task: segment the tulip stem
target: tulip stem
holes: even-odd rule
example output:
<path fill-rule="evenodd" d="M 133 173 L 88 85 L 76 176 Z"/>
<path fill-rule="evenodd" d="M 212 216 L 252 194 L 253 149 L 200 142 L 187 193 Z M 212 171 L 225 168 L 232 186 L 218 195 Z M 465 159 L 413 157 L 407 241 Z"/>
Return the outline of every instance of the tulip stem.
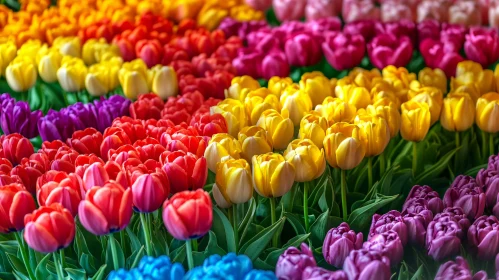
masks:
<path fill-rule="evenodd" d="M 194 251 L 198 251 L 198 243 L 197 239 L 192 239 L 192 246 Z"/>
<path fill-rule="evenodd" d="M 373 185 L 373 172 L 372 157 L 368 157 L 368 188 L 369 186 L 368 193 L 372 189 Z"/>
<path fill-rule="evenodd" d="M 192 247 L 191 240 L 189 239 L 187 240 L 186 241 L 186 255 L 187 253 L 188 266 L 189 270 L 192 270 L 194 268 L 194 264 L 192 251 Z"/>
<path fill-rule="evenodd" d="M 412 168 L 413 178 L 416 178 L 417 166 L 417 142 L 413 142 L 413 153 L 412 164 Z"/>
<path fill-rule="evenodd" d="M 459 148 L 461 146 L 460 141 L 460 134 L 458 130 L 457 132 L 456 130 L 455 135 L 456 148 Z"/>
<path fill-rule="evenodd" d="M 112 258 L 113 259 L 114 269 L 117 270 L 120 268 L 119 265 L 117 250 L 116 246 L 116 242 L 114 237 L 112 233 L 109 236 L 109 240 L 111 248 Z"/>
<path fill-rule="evenodd" d="M 495 134 L 491 133 L 489 135 L 489 152 L 490 154 L 488 155 L 494 155 L 495 151 L 494 144 L 494 135 Z"/>
<path fill-rule="evenodd" d="M 62 267 L 65 267 L 66 265 L 65 257 L 65 253 L 64 248 L 63 248 L 59 250 L 61 262 Z"/>
<path fill-rule="evenodd" d="M 231 208 L 232 216 L 233 222 L 232 220 L 234 232 L 234 237 L 236 248 L 236 253 L 237 253 L 239 245 L 238 227 L 237 210 L 236 206 L 234 204 Z"/>
<path fill-rule="evenodd" d="M 29 260 L 28 250 L 27 249 L 27 245 L 22 241 L 24 240 L 22 234 L 23 233 L 19 231 L 14 234 L 19 246 L 19 248 L 21 252 L 21 256 L 25 265 L 27 271 L 30 279 L 36 279 L 36 278 L 33 271 L 32 270 Z"/>
<path fill-rule="evenodd" d="M 306 233 L 310 232 L 309 231 L 309 226 L 308 207 L 308 198 L 309 186 L 309 182 L 304 182 L 304 188 L 303 207 L 304 218 Z"/>
<path fill-rule="evenodd" d="M 379 157 L 380 169 L 380 177 L 382 177 L 384 175 L 385 171 L 386 164 L 385 160 L 385 156 L 384 152 L 382 153 L 381 153 Z"/>
<path fill-rule="evenodd" d="M 346 176 L 346 172 L 345 170 L 341 170 L 341 197 L 342 203 L 343 217 L 344 221 L 347 221 L 348 216 L 347 200 L 347 195 Z"/>
<path fill-rule="evenodd" d="M 271 223 L 273 226 L 276 222 L 276 204 L 275 199 L 276 198 L 272 197 L 268 199 L 270 200 L 271 213 Z M 272 246 L 275 248 L 279 247 L 278 246 L 278 232 L 275 232 L 272 241 Z"/>
<path fill-rule="evenodd" d="M 126 231 L 122 230 L 120 232 L 120 241 L 123 252 L 123 253 L 126 257 L 127 253 L 126 255 L 125 237 L 125 232 Z"/>
<path fill-rule="evenodd" d="M 482 156 L 484 160 L 485 162 L 487 158 L 487 139 L 486 134 L 482 129 Z"/>
<path fill-rule="evenodd" d="M 148 220 L 146 215 L 149 215 L 146 213 L 140 213 L 140 218 L 142 225 L 142 226 L 144 233 L 144 237 L 146 245 L 146 251 L 148 256 L 152 256 L 152 252 L 151 239 L 149 228 L 150 224 L 149 226 Z"/>
<path fill-rule="evenodd" d="M 56 270 L 58 278 L 59 279 L 64 279 L 64 274 L 63 269 L 59 261 L 59 258 L 57 256 L 57 251 L 55 252 L 53 252 L 53 257 L 54 263 Z"/>

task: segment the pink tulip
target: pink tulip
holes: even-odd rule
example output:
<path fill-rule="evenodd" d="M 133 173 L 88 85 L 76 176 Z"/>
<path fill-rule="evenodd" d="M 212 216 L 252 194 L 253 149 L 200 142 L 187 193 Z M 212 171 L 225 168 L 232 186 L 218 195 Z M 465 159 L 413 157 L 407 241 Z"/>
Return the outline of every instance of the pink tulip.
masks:
<path fill-rule="evenodd" d="M 90 189 L 95 186 L 104 186 L 109 180 L 109 176 L 103 164 L 99 162 L 97 162 L 92 164 L 85 170 L 83 178 L 83 184 L 82 197 L 84 197 L 85 193 Z"/>
<path fill-rule="evenodd" d="M 499 0 L 491 0 L 488 12 L 488 16 L 489 24 L 490 26 L 495 28 L 499 27 Z"/>
<path fill-rule="evenodd" d="M 305 9 L 305 16 L 307 20 L 307 21 L 316 19 L 333 17 L 337 15 L 339 11 L 335 10 L 336 6 L 336 1 L 326 0 L 308 0 L 307 5 Z"/>
<path fill-rule="evenodd" d="M 276 16 L 278 20 L 282 22 L 285 21 L 299 20 L 303 17 L 305 12 L 306 0 L 273 0 L 273 8 Z"/>
<path fill-rule="evenodd" d="M 352 68 L 360 64 L 365 54 L 365 42 L 363 37 L 359 34 L 355 35 L 340 33 L 335 33 L 327 36 L 325 41 L 321 46 L 327 61 L 337 70 L 344 70 Z"/>
<path fill-rule="evenodd" d="M 484 68 L 487 67 L 495 62 L 499 59 L 499 37 L 497 31 L 494 29 L 476 28 L 472 28 L 469 33 L 466 37 L 466 41 L 464 45 L 465 55 L 470 59 L 481 64 Z"/>
<path fill-rule="evenodd" d="M 243 75 L 248 75 L 254 77 L 259 77 L 261 71 L 260 67 L 263 57 L 262 53 L 258 52 L 251 48 L 247 48 L 240 51 L 239 56 L 235 58 L 232 62 L 232 64 L 236 70 L 238 75 L 242 76 Z"/>
<path fill-rule="evenodd" d="M 489 23 L 489 9 L 491 9 L 491 3 L 495 0 L 478 0 L 478 4 L 480 9 L 482 26 L 483 25 L 488 25 Z"/>
<path fill-rule="evenodd" d="M 393 65 L 397 67 L 402 67 L 408 64 L 412 56 L 413 48 L 412 43 L 408 36 L 403 36 L 398 38 L 393 35 L 389 34 L 382 34 L 375 37 L 372 42 L 368 44 L 368 51 L 369 57 L 371 61 L 374 66 L 381 69 L 389 65 Z"/>
<path fill-rule="evenodd" d="M 451 2 L 450 0 L 424 0 L 418 5 L 417 12 L 417 18 L 418 22 L 422 22 L 423 20 L 432 19 L 436 20 L 440 22 L 448 22 L 448 13 Z"/>
<path fill-rule="evenodd" d="M 322 54 L 318 40 L 313 35 L 305 33 L 301 33 L 294 36 L 286 41 L 285 47 L 285 51 L 288 61 L 291 66 L 298 66 L 300 67 L 313 65 L 319 62 L 322 56 Z"/>
<path fill-rule="evenodd" d="M 380 18 L 380 10 L 376 7 L 372 1 L 368 0 L 345 0 L 345 4 L 344 2 L 343 5 L 342 15 L 345 22 L 351 22 L 359 20 L 364 20 L 368 19 L 379 20 Z"/>
<path fill-rule="evenodd" d="M 445 72 L 448 78 L 449 77 L 455 76 L 456 68 L 458 63 L 464 60 L 458 52 L 454 44 L 450 42 L 442 42 L 427 38 L 420 45 L 420 50 L 425 62 L 429 67 L 434 68 L 439 68 Z"/>
<path fill-rule="evenodd" d="M 323 32 L 328 31 L 340 31 L 341 29 L 341 20 L 337 17 L 331 17 L 327 18 L 324 18 L 313 20 L 306 22 L 306 30 L 313 33 L 313 34 L 322 35 Z"/>
<path fill-rule="evenodd" d="M 423 21 L 417 25 L 418 33 L 418 41 L 421 42 L 425 39 L 430 38 L 435 40 L 439 40 L 440 36 L 440 24 L 438 21 L 434 20 L 425 20 Z"/>
<path fill-rule="evenodd" d="M 468 26 L 481 25 L 481 15 L 478 3 L 474 1 L 458 1 L 452 5 L 449 9 L 449 23 L 462 24 L 460 25 Z"/>
<path fill-rule="evenodd" d="M 265 79 L 269 79 L 274 76 L 285 77 L 289 76 L 290 68 L 286 58 L 286 55 L 282 52 L 278 51 L 274 51 L 267 55 L 265 57 L 262 62 L 261 69 L 261 76 Z"/>
<path fill-rule="evenodd" d="M 415 23 L 409 20 L 399 20 L 401 21 L 385 23 L 380 22 L 376 22 L 375 27 L 376 33 L 377 35 L 384 34 L 389 34 L 393 35 L 397 38 L 401 38 L 402 36 L 406 36 L 410 38 L 413 43 L 415 43 L 416 33 L 416 27 Z"/>
<path fill-rule="evenodd" d="M 269 52 L 273 49 L 281 49 L 281 42 L 280 38 L 274 35 L 272 30 L 268 29 L 262 30 L 250 33 L 247 37 L 248 47 L 253 48 L 259 52 L 265 52 L 263 53 Z"/>
<path fill-rule="evenodd" d="M 140 175 L 135 181 L 131 187 L 133 200 L 134 209 L 139 212 L 144 213 L 148 213 L 153 212 L 160 208 L 162 204 L 169 195 L 170 186 L 169 181 L 166 175 L 161 171 L 156 173 Z"/>
<path fill-rule="evenodd" d="M 381 6 L 381 20 L 384 22 L 389 22 L 398 21 L 402 19 L 408 19 L 412 20 L 413 19 L 413 15 L 412 11 L 409 7 L 409 6 L 404 3 L 403 3 L 384 2 Z"/>
<path fill-rule="evenodd" d="M 268 10 L 272 5 L 272 0 L 245 0 L 245 3 L 249 6 L 257 10 L 264 11 Z"/>
<path fill-rule="evenodd" d="M 462 47 L 464 43 L 465 37 L 465 35 L 468 31 L 468 29 L 462 25 L 456 24 L 443 23 L 442 25 L 442 29 L 440 33 L 440 41 L 445 42 L 449 42 L 455 45 L 456 49 L 459 51 Z"/>
<path fill-rule="evenodd" d="M 376 35 L 375 30 L 375 25 L 376 21 L 374 20 L 360 20 L 360 21 L 349 23 L 347 23 L 343 29 L 344 34 L 345 33 L 354 34 L 359 34 L 363 36 L 366 42 L 370 42 L 375 35 Z"/>

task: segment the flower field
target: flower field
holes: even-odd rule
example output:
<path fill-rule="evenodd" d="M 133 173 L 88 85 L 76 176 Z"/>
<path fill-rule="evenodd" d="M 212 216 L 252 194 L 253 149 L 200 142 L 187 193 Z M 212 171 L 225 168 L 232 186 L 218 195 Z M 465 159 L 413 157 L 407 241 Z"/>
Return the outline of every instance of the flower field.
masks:
<path fill-rule="evenodd" d="M 4 0 L 0 6 L 0 279 L 151 280 L 161 279 L 334 280 L 499 279 L 499 0 L 118 0 Z"/>

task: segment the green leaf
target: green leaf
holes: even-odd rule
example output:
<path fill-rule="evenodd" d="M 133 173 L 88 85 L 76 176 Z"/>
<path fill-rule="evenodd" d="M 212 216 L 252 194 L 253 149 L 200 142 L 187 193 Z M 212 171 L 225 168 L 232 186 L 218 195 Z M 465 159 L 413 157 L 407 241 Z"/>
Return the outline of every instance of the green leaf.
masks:
<path fill-rule="evenodd" d="M 126 230 L 128 236 L 131 242 L 131 246 L 132 252 L 140 250 L 140 249 L 142 246 L 141 242 L 140 241 L 133 231 L 129 228 L 131 227 L 127 227 Z"/>
<path fill-rule="evenodd" d="M 475 177 L 480 170 L 481 169 L 486 169 L 488 165 L 489 164 L 484 164 L 477 166 L 470 169 L 465 172 L 464 171 L 464 175 L 466 175 L 470 176 Z"/>
<path fill-rule="evenodd" d="M 48 254 L 43 257 L 43 258 L 38 264 L 35 270 L 35 275 L 37 279 L 47 279 L 50 275 L 49 271 L 47 269 L 47 263 L 51 256 L 52 255 Z"/>
<path fill-rule="evenodd" d="M 285 216 L 278 221 L 274 224 L 266 228 L 251 239 L 245 244 L 240 248 L 240 253 L 247 255 L 252 261 L 255 261 L 271 240 L 274 234 L 282 225 L 286 219 Z"/>
<path fill-rule="evenodd" d="M 421 265 L 414 274 L 411 279 L 412 280 L 424 279 L 423 278 L 424 267 L 425 266 Z"/>
<path fill-rule="evenodd" d="M 107 242 L 106 257 L 106 263 L 110 265 L 110 267 L 114 267 L 114 262 L 112 254 L 111 241 L 110 243 L 112 237 L 114 240 L 115 245 L 117 253 L 118 265 L 120 267 L 125 267 L 125 257 L 122 249 L 120 245 L 116 240 L 113 235 L 109 235 L 108 238 L 109 238 L 109 242 Z"/>
<path fill-rule="evenodd" d="M 322 244 L 324 240 L 326 232 L 329 229 L 327 228 L 328 224 L 329 210 L 327 210 L 327 211 L 320 215 L 316 221 L 312 224 L 311 229 L 311 238 L 310 238 L 313 244 Z"/>
<path fill-rule="evenodd" d="M 305 228 L 303 224 L 303 218 L 300 218 L 295 214 L 289 212 L 285 212 L 283 216 L 287 218 L 287 222 L 289 222 L 294 229 L 297 235 L 305 234 L 306 232 Z"/>
<path fill-rule="evenodd" d="M 269 270 L 271 271 L 275 270 L 275 267 L 269 265 L 265 262 L 259 258 L 253 262 L 254 267 L 257 269 L 265 270 Z"/>
<path fill-rule="evenodd" d="M 240 240 L 244 239 L 247 232 L 248 228 L 252 221 L 253 221 L 256 210 L 256 202 L 254 198 L 252 198 L 249 204 L 249 208 L 246 212 L 246 214 L 243 219 L 239 226 L 239 236 L 241 236 Z"/>
<path fill-rule="evenodd" d="M 268 254 L 265 260 L 265 263 L 273 267 L 275 267 L 279 257 L 287 248 L 292 247 L 299 247 L 301 243 L 306 241 L 309 237 L 311 233 L 306 234 L 298 235 L 289 240 L 281 249 L 278 249 L 274 250 Z"/>
<path fill-rule="evenodd" d="M 209 239 L 208 244 L 205 250 L 205 256 L 206 258 L 211 255 L 216 254 L 220 255 L 224 255 L 227 253 L 220 247 L 219 246 L 217 241 L 217 237 L 213 231 L 209 231 Z"/>
<path fill-rule="evenodd" d="M 87 280 L 86 273 L 83 269 L 79 269 L 65 268 L 65 270 L 68 274 L 70 278 L 70 279 L 75 280 Z"/>
<path fill-rule="evenodd" d="M 92 274 L 96 271 L 95 264 L 95 258 L 91 255 L 84 253 L 80 256 L 79 261 L 79 263 L 82 268 L 88 273 L 86 274 Z"/>
<path fill-rule="evenodd" d="M 145 254 L 145 250 L 144 246 L 141 246 L 139 250 L 135 251 L 132 254 L 127 260 L 127 267 L 130 269 L 137 267 L 140 261 L 143 257 Z"/>
<path fill-rule="evenodd" d="M 17 256 L 8 253 L 7 256 L 11 265 L 12 266 L 14 270 L 18 271 L 24 274 L 27 274 L 27 271 L 23 262 Z"/>
<path fill-rule="evenodd" d="M 224 214 L 218 207 L 213 207 L 213 224 L 212 229 L 216 235 L 221 246 L 229 252 L 236 252 L 236 246 L 234 238 L 234 232 L 231 224 L 227 218 Z"/>
<path fill-rule="evenodd" d="M 35 84 L 32 88 L 28 90 L 28 103 L 30 107 L 31 110 L 34 111 L 42 108 L 42 101 L 40 97 L 39 85 L 37 84 Z"/>
<path fill-rule="evenodd" d="M 172 256 L 176 256 L 173 259 L 172 263 L 176 262 L 183 263 L 186 257 L 186 247 L 184 242 L 184 245 L 181 246 L 174 251 L 172 252 Z"/>
<path fill-rule="evenodd" d="M 89 279 L 91 280 L 103 280 L 105 275 L 105 271 L 107 266 L 107 264 L 105 264 L 101 266 L 92 278 Z"/>
<path fill-rule="evenodd" d="M 376 199 L 372 200 L 372 203 L 362 207 L 354 210 L 349 216 L 348 220 L 351 227 L 357 231 L 363 231 L 368 227 L 375 212 L 384 206 L 396 199 L 399 195 L 389 196 L 384 196 L 378 194 Z"/>
<path fill-rule="evenodd" d="M 455 153 L 456 153 L 457 149 L 455 149 L 449 152 L 430 168 L 429 168 L 417 177 L 417 178 L 415 183 L 422 184 L 423 184 L 438 176 L 447 166 L 448 163 Z"/>

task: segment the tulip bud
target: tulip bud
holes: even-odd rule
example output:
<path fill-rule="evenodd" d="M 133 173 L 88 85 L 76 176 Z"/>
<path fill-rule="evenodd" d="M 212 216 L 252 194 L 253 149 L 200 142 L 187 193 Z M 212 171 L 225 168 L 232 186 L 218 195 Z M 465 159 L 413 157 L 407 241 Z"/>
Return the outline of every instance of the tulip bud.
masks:
<path fill-rule="evenodd" d="M 324 150 L 318 148 L 311 140 L 307 139 L 299 140 L 301 139 L 294 139 L 288 146 L 283 155 L 287 161 L 289 161 L 295 168 L 295 181 L 300 182 L 308 182 L 321 176 L 325 170 L 326 164 L 324 156 Z"/>
<path fill-rule="evenodd" d="M 294 135 L 294 126 L 291 120 L 288 115 L 288 111 L 284 110 L 282 115 L 277 111 L 273 109 L 270 109 L 263 112 L 258 121 L 256 125 L 263 128 L 267 133 L 267 137 L 270 137 L 273 145 L 274 149 L 279 150 L 284 150 L 292 140 Z"/>
<path fill-rule="evenodd" d="M 407 242 L 408 237 L 407 232 L 407 227 L 404 220 L 402 216 L 397 210 L 392 210 L 382 215 L 377 214 L 373 214 L 372 221 L 368 237 L 368 240 L 370 240 L 377 234 L 383 233 L 392 230 L 398 234 L 401 241 L 404 246 Z"/>
<path fill-rule="evenodd" d="M 380 9 L 376 6 L 374 2 L 368 1 L 351 0 L 342 5 L 342 17 L 344 21 L 348 23 L 355 22 L 363 20 L 380 20 Z"/>
<path fill-rule="evenodd" d="M 281 111 L 281 105 L 278 97 L 270 92 L 267 88 L 259 88 L 259 89 L 249 92 L 246 96 L 244 100 L 244 104 L 247 116 L 251 125 L 256 125 L 258 121 L 262 115 L 264 111 L 271 110 Z"/>
<path fill-rule="evenodd" d="M 362 108 L 366 108 L 371 102 L 371 97 L 369 93 L 366 88 L 362 87 L 358 87 L 353 85 L 345 85 L 343 86 L 337 86 L 335 90 L 336 97 L 337 97 L 346 102 L 353 105 L 358 109 Z"/>
<path fill-rule="evenodd" d="M 322 51 L 320 45 L 313 35 L 305 33 L 300 33 L 293 36 L 286 40 L 285 45 L 285 52 L 287 57 L 288 63 L 292 66 L 302 67 L 307 66 L 313 65 L 318 63 L 322 56 Z"/>
<path fill-rule="evenodd" d="M 213 215 L 212 212 L 212 203 L 209 194 L 201 189 L 194 191 L 185 191 L 177 193 L 163 203 L 163 212 L 162 217 L 165 225 L 169 233 L 176 239 L 181 240 L 196 239 L 202 237 L 209 231 L 212 226 Z"/>
<path fill-rule="evenodd" d="M 390 135 L 391 138 L 395 137 L 398 133 L 400 128 L 401 122 L 401 117 L 400 113 L 396 107 L 392 106 L 384 106 L 380 105 L 378 106 L 368 105 L 366 109 L 367 114 L 377 116 L 383 118 L 386 122 L 389 129 Z"/>
<path fill-rule="evenodd" d="M 230 98 L 238 100 L 244 100 L 242 93 L 245 89 L 249 91 L 251 91 L 256 90 L 260 88 L 260 85 L 257 80 L 254 79 L 250 76 L 239 76 L 232 79 L 230 88 L 226 90 L 225 91 L 225 96 L 226 98 Z"/>
<path fill-rule="evenodd" d="M 120 83 L 123 89 L 125 96 L 130 99 L 135 99 L 141 94 L 149 93 L 149 89 L 147 81 L 147 67 L 141 59 L 137 59 L 130 62 L 124 63 L 119 71 L 118 75 Z"/>
<path fill-rule="evenodd" d="M 261 76 L 265 79 L 269 79 L 275 76 L 284 77 L 289 76 L 290 71 L 290 67 L 287 61 L 285 53 L 278 51 L 273 51 L 264 57 L 261 66 Z"/>
<path fill-rule="evenodd" d="M 473 125 L 475 113 L 475 108 L 473 102 L 471 98 L 468 94 L 464 93 L 450 93 L 444 100 L 444 107 L 440 118 L 442 126 L 446 129 L 452 131 L 465 131 Z"/>
<path fill-rule="evenodd" d="M 55 50 L 48 50 L 48 48 L 46 52 L 39 52 L 37 55 L 38 72 L 42 79 L 46 82 L 51 83 L 57 81 L 57 71 L 60 67 L 63 56 L 59 52 Z"/>
<path fill-rule="evenodd" d="M 12 60 L 16 57 L 17 49 L 16 45 L 13 42 L 9 41 L 4 43 L 0 44 L 0 76 L 5 76 L 6 74 L 6 69 Z"/>
<path fill-rule="evenodd" d="M 433 69 L 426 67 L 425 68 L 421 70 L 418 74 L 418 79 L 421 84 L 425 87 L 435 87 L 439 89 L 442 93 L 446 93 L 447 91 L 447 79 L 445 74 L 441 69 L 437 68 Z"/>
<path fill-rule="evenodd" d="M 272 151 L 272 140 L 267 138 L 267 132 L 262 128 L 258 126 L 249 126 L 244 128 L 239 132 L 238 139 L 242 148 L 241 156 L 248 161 L 248 162 L 252 160 L 253 156 L 258 155 L 264 154 Z"/>
<path fill-rule="evenodd" d="M 354 168 L 361 162 L 364 157 L 366 149 L 364 143 L 360 137 L 360 130 L 358 126 L 342 122 L 338 122 L 327 129 L 323 143 L 327 161 L 332 167 L 347 170 Z"/>
<path fill-rule="evenodd" d="M 476 104 L 476 122 L 480 129 L 485 132 L 491 133 L 495 133 L 499 132 L 499 94 L 491 92 L 483 95 L 479 98 Z"/>
<path fill-rule="evenodd" d="M 304 269 L 300 279 L 306 280 L 321 279 L 347 280 L 348 278 L 345 272 L 341 270 L 334 271 L 330 271 L 326 269 L 319 267 L 314 267 L 310 266 Z"/>
<path fill-rule="evenodd" d="M 338 122 L 351 122 L 354 120 L 357 111 L 355 106 L 349 103 L 338 98 L 328 97 L 321 104 L 316 106 L 315 111 L 319 112 L 322 116 L 326 118 L 329 124 L 331 125 Z"/>
<path fill-rule="evenodd" d="M 300 89 L 298 85 L 294 84 L 295 85 L 288 86 L 280 97 L 280 101 L 282 106 L 282 110 L 287 109 L 289 112 L 289 116 L 295 126 L 299 126 L 301 120 L 305 114 L 311 110 L 313 105 L 310 96 L 302 90 Z"/>
<path fill-rule="evenodd" d="M 442 98 L 438 101 L 438 97 L 433 96 L 431 92 L 425 92 L 423 88 L 422 92 L 416 95 L 409 100 L 421 103 L 425 103 L 428 105 L 430 113 L 430 126 L 437 122 L 439 119 L 441 115 L 442 105 Z M 442 97 L 440 90 L 433 88 L 433 89 L 437 91 L 439 96 Z"/>
<path fill-rule="evenodd" d="M 254 188 L 262 197 L 280 197 L 286 194 L 290 190 L 294 183 L 295 169 L 293 165 L 285 160 L 282 154 L 272 153 L 265 154 L 254 156 L 252 160 L 253 174 L 252 172 Z"/>
<path fill-rule="evenodd" d="M 113 90 L 119 86 L 118 72 L 119 72 L 121 66 L 121 62 L 104 61 L 100 63 L 92 65 L 88 68 L 88 72 L 85 78 L 85 86 L 90 95 L 95 96 L 100 96 L 104 95 Z"/>
<path fill-rule="evenodd" d="M 149 88 L 164 100 L 170 97 L 178 95 L 178 87 L 177 76 L 175 71 L 172 67 L 164 66 L 157 65 L 149 70 L 150 77 L 149 79 L 151 84 L 150 84 Z"/>
<path fill-rule="evenodd" d="M 390 261 L 387 257 L 376 251 L 363 249 L 352 251 L 345 261 L 344 266 L 344 270 L 347 275 L 349 279 L 365 280 L 372 279 L 373 276 L 376 275 L 376 279 L 384 280 L 388 280 L 391 276 L 390 267 Z"/>
<path fill-rule="evenodd" d="M 79 37 L 76 36 L 72 37 L 56 37 L 52 45 L 52 46 L 59 51 L 61 55 L 66 56 L 76 57 L 80 58 L 81 56 L 81 41 Z"/>
<path fill-rule="evenodd" d="M 472 249 L 480 260 L 489 260 L 495 257 L 499 252 L 499 242 L 495 241 L 499 240 L 499 223 L 498 219 L 494 216 L 481 216 L 471 225 L 468 231 L 467 237 Z"/>
<path fill-rule="evenodd" d="M 488 279 L 486 271 L 479 271 L 473 276 L 470 269 L 468 264 L 464 258 L 458 256 L 455 261 L 449 261 L 441 265 L 440 266 L 435 277 L 435 280 L 454 279 L 467 279 L 484 280 Z"/>
<path fill-rule="evenodd" d="M 293 82 L 291 78 L 287 77 L 282 78 L 280 77 L 274 76 L 276 77 L 271 77 L 268 82 L 268 88 L 271 92 L 279 97 L 281 96 L 281 95 L 287 87 L 293 84 Z"/>
<path fill-rule="evenodd" d="M 10 62 L 5 71 L 5 76 L 9 85 L 14 91 L 19 92 L 27 91 L 29 89 L 35 84 L 37 76 L 37 72 L 36 67 L 32 60 L 28 57 L 24 56 L 18 56 Z"/>
<path fill-rule="evenodd" d="M 235 159 L 239 159 L 242 151 L 240 143 L 234 138 L 230 135 L 226 133 L 220 133 L 212 136 L 208 145 L 205 151 L 204 156 L 206 158 L 208 167 L 212 172 L 217 172 L 217 164 L 227 157 Z"/>
<path fill-rule="evenodd" d="M 353 230 L 352 231 L 347 223 L 343 222 L 337 228 L 333 228 L 329 230 L 324 241 L 322 251 L 326 262 L 338 268 L 342 268 L 345 260 L 347 258 L 351 251 L 361 249 L 363 240 L 363 234 L 360 232 L 356 234 Z"/>
<path fill-rule="evenodd" d="M 82 49 L 82 56 L 81 56 L 83 60 L 86 65 L 90 65 L 111 59 L 113 57 L 120 56 L 119 48 L 117 46 L 108 44 L 104 38 L 98 39 L 91 39 L 85 42 Z"/>
<path fill-rule="evenodd" d="M 390 131 L 387 124 L 386 120 L 378 116 L 370 115 L 364 114 L 366 115 L 358 115 L 355 119 L 355 123 L 359 128 L 359 133 L 360 139 L 364 142 L 365 152 L 365 157 L 370 157 L 378 155 L 382 153 L 388 144 L 390 140 Z"/>
<path fill-rule="evenodd" d="M 363 244 L 363 248 L 372 251 L 376 251 L 380 253 L 384 256 L 390 259 L 390 265 L 398 265 L 402 260 L 404 252 L 402 243 L 397 233 L 393 230 L 389 230 L 380 234 L 377 234 L 368 241 Z"/>
<path fill-rule="evenodd" d="M 251 199 L 253 191 L 253 187 L 251 175 L 251 168 L 247 161 L 243 159 L 228 159 L 217 164 L 217 169 L 215 183 L 213 186 L 213 196 L 218 206 L 224 208 L 228 208 L 232 206 L 232 204 L 237 204 L 244 203 Z"/>
<path fill-rule="evenodd" d="M 280 255 L 276 265 L 276 271 L 275 271 L 277 279 L 282 279 L 297 280 L 302 279 L 302 274 L 304 270 L 308 267 L 316 267 L 317 265 L 312 252 L 306 244 L 302 242 L 300 249 L 294 247 L 290 247 L 284 251 L 283 255 Z"/>
<path fill-rule="evenodd" d="M 473 1 L 464 1 L 460 2 L 455 2 L 449 9 L 449 23 L 455 24 L 459 24 L 464 26 L 468 26 L 481 25 L 482 20 L 479 7 L 477 2 Z"/>
<path fill-rule="evenodd" d="M 180 151 L 171 152 L 167 151 L 162 155 L 162 162 L 164 163 L 163 170 L 170 179 L 171 177 L 170 183 L 171 193 L 174 194 L 183 191 L 200 189 L 205 185 L 207 177 L 206 157 L 201 157 L 199 158 L 195 155 L 188 152 Z"/>
<path fill-rule="evenodd" d="M 57 71 L 57 77 L 60 84 L 63 89 L 67 92 L 76 92 L 81 90 L 85 88 L 85 78 L 87 73 L 87 69 L 84 63 L 81 59 L 74 57 L 64 56 L 61 62 L 61 67 Z"/>
<path fill-rule="evenodd" d="M 433 213 L 429 210 L 423 210 L 416 214 L 414 213 L 409 213 L 404 215 L 404 220 L 407 227 L 408 233 L 408 239 L 409 243 L 417 246 L 424 247 L 426 238 L 426 231 L 427 225 L 431 222 L 433 218 Z"/>
<path fill-rule="evenodd" d="M 26 215 L 24 220 L 25 224 L 24 238 L 28 246 L 41 253 L 51 253 L 69 246 L 73 240 L 75 235 L 75 222 L 73 217 L 70 212 L 57 202 L 48 206 L 43 206 L 37 209 L 31 214 Z"/>
<path fill-rule="evenodd" d="M 451 187 L 447 189 L 443 200 L 445 207 L 461 207 L 470 220 L 475 219 L 483 215 L 484 210 L 486 201 L 486 196 L 482 189 L 474 181 L 465 185 L 459 186 L 451 185 Z M 459 175 L 456 180 L 460 179 Z"/>
<path fill-rule="evenodd" d="M 3 210 L 0 215 L 0 232 L 6 234 L 15 231 L 21 231 L 24 227 L 24 217 L 36 209 L 35 201 L 29 192 L 20 184 L 16 183 L 0 186 L 0 206 Z"/>
<path fill-rule="evenodd" d="M 405 212 L 411 200 L 422 198 L 426 201 L 428 205 L 428 209 L 430 209 L 433 213 L 435 215 L 443 210 L 443 203 L 439 196 L 437 192 L 433 191 L 430 186 L 424 186 L 414 185 L 407 197 L 405 202 L 401 210 Z"/>
<path fill-rule="evenodd" d="M 383 68 L 387 66 L 392 65 L 396 67 L 402 67 L 408 64 L 412 56 L 413 48 L 412 42 L 407 36 L 403 36 L 399 38 L 391 34 L 383 34 L 375 37 L 367 46 L 369 57 L 373 64 L 374 65 L 379 68 Z"/>
<path fill-rule="evenodd" d="M 237 136 L 240 130 L 247 126 L 248 122 L 248 118 L 245 110 L 244 105 L 241 101 L 234 99 L 229 98 L 222 101 L 217 104 L 217 105 L 210 108 L 210 114 L 221 114 L 225 119 L 227 123 L 229 134 L 235 137 Z"/>
<path fill-rule="evenodd" d="M 23 158 L 27 158 L 34 153 L 34 148 L 30 141 L 19 134 L 15 133 L 6 136 L 2 136 L 2 138 L 0 138 L 5 158 L 9 160 L 14 166 L 19 164 Z"/>
<path fill-rule="evenodd" d="M 307 73 L 302 76 L 299 85 L 300 85 L 300 89 L 304 91 L 305 93 L 309 95 L 314 107 L 317 105 L 322 103 L 324 99 L 328 97 L 328 96 L 332 96 L 332 92 L 329 79 L 328 79 L 320 72 L 315 71 L 313 72 Z"/>
<path fill-rule="evenodd" d="M 431 118 L 430 114 L 429 107 L 426 103 L 417 102 L 412 100 L 402 104 L 402 111 L 401 134 L 404 139 L 409 141 L 418 142 L 424 139 L 429 130 Z"/>
<path fill-rule="evenodd" d="M 485 94 L 489 92 L 494 92 L 495 90 L 494 72 L 491 70 L 485 69 L 484 70 L 480 64 L 469 60 L 470 61 L 463 61 L 457 64 L 456 73 L 456 77 L 452 79 L 450 84 L 451 88 L 451 92 L 457 92 L 457 88 L 464 85 L 464 86 L 468 85 L 475 83 L 479 90 L 481 95 Z"/>
<path fill-rule="evenodd" d="M 37 199 L 40 206 L 47 206 L 53 203 L 59 203 L 66 209 L 70 211 L 73 216 L 76 216 L 78 209 L 78 205 L 81 200 L 80 190 L 81 186 L 81 179 L 76 175 L 64 179 L 59 182 L 55 181 L 48 182 L 37 188 Z"/>
<path fill-rule="evenodd" d="M 323 117 L 319 113 L 315 111 L 311 111 L 311 113 L 304 116 L 300 123 L 300 128 L 298 136 L 299 139 L 308 139 L 312 140 L 317 147 L 321 149 L 323 148 L 323 141 L 326 135 L 326 131 L 328 127 L 327 120 Z"/>
<path fill-rule="evenodd" d="M 336 34 L 326 35 L 325 41 L 322 45 L 322 50 L 324 53 L 326 59 L 335 69 L 340 71 L 352 68 L 356 66 L 360 65 L 365 53 L 365 41 L 363 36 L 359 34 L 352 35 L 347 33 L 340 33 Z"/>
<path fill-rule="evenodd" d="M 160 173 L 145 174 L 138 176 L 131 188 L 132 189 L 132 193 L 134 209 L 139 212 L 144 213 L 150 213 L 155 211 L 160 208 L 162 204 L 168 196 L 170 192 L 170 184 L 167 176 L 165 176 L 162 172 Z"/>

